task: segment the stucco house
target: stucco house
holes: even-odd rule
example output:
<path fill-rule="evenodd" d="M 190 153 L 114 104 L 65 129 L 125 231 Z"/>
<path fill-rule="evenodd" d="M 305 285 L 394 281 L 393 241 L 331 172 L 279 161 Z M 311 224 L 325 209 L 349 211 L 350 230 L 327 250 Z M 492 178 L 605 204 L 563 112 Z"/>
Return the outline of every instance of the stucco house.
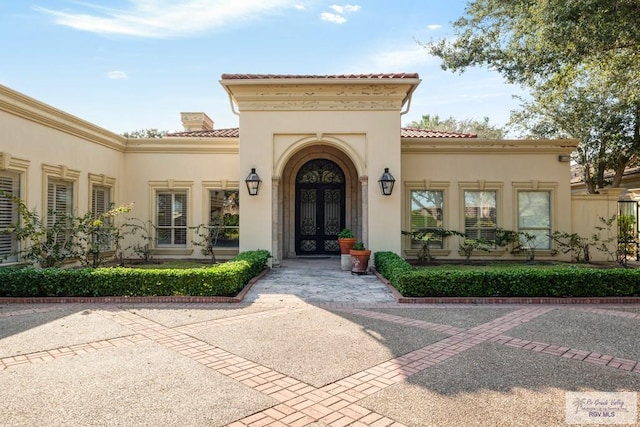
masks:
<path fill-rule="evenodd" d="M 161 139 L 129 139 L 99 127 L 0 85 L 0 188 L 18 195 L 27 205 L 45 213 L 50 209 L 72 212 L 102 212 L 114 204 L 135 203 L 131 216 L 153 223 L 157 229 L 153 251 L 157 257 L 190 258 L 202 256 L 193 242 L 193 227 L 223 218 L 217 256 L 224 258 L 243 250 L 270 249 L 275 266 L 283 259 L 297 256 L 338 253 L 337 234 L 343 228 L 350 228 L 372 251 L 389 250 L 407 257 L 415 256 L 417 245 L 400 232 L 426 226 L 458 230 L 472 236 L 491 238 L 497 227 L 536 233 L 538 257 L 552 257 L 553 243 L 547 236 L 556 230 L 588 234 L 597 217 L 615 213 L 617 192 L 595 195 L 572 194 L 569 156 L 578 142 L 573 140 L 482 140 L 473 135 L 401 128 L 401 123 L 422 80 L 414 72 L 358 75 L 290 75 L 224 74 L 219 81 L 239 119 L 239 128 L 215 129 L 213 121 L 204 112 L 182 112 L 184 130 Z M 459 259 L 457 238 L 435 243 L 432 252 L 443 259 Z M 14 209 L 5 199 L 0 206 L 0 228 L 16 219 Z M 384 194 L 379 183 L 386 170 L 395 180 L 391 194 Z M 0 242 L 0 255 L 9 254 L 19 243 L 5 235 Z M 476 256 L 504 259 L 516 256 L 498 248 Z M 250 195 L 250 178 L 259 179 L 256 194 Z"/>

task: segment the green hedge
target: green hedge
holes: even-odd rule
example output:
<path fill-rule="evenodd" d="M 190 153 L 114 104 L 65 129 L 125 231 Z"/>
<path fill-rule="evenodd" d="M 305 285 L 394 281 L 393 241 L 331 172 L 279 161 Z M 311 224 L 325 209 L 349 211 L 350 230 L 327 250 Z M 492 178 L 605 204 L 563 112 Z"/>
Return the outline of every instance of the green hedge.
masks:
<path fill-rule="evenodd" d="M 179 295 L 202 296 L 232 296 L 237 294 L 250 279 L 258 275 L 265 267 L 270 256 L 267 250 L 259 250 L 240 253 L 237 257 L 225 263 L 206 268 L 186 269 L 149 269 L 127 268 L 70 269 L 50 268 L 45 269 L 25 268 L 0 268 L 0 296 L 13 297 L 112 296 L 172 296 Z"/>
<path fill-rule="evenodd" d="M 529 269 L 523 267 L 518 269 L 492 270 L 436 270 L 422 269 L 411 271 L 399 277 L 397 289 L 405 296 L 414 297 L 586 297 L 631 296 L 640 295 L 640 270 L 618 268 L 614 269 L 580 268 L 573 269 L 567 268 Z"/>
<path fill-rule="evenodd" d="M 399 277 L 403 274 L 410 272 L 412 268 L 405 260 L 395 253 L 382 251 L 374 253 L 374 265 L 377 271 L 391 283 L 394 287 L 399 289 Z"/>
<path fill-rule="evenodd" d="M 570 268 L 563 266 L 540 269 L 524 267 L 492 270 L 480 269 L 443 270 L 426 268 L 412 269 L 409 264 L 397 255 L 389 252 L 378 252 L 375 257 L 375 265 L 378 272 L 386 278 L 404 297 L 597 297 L 620 296 L 640 296 L 640 269 L 612 268 L 608 269 L 592 268 Z"/>

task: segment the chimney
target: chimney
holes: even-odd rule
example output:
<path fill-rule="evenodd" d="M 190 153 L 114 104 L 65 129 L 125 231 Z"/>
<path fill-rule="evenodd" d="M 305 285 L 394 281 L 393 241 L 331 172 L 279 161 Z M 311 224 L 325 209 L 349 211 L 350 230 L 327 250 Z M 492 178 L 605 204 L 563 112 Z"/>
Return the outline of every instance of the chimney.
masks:
<path fill-rule="evenodd" d="M 184 131 L 195 131 L 214 130 L 214 123 L 212 119 L 205 113 L 201 112 L 181 112 L 181 118 L 184 129 Z"/>

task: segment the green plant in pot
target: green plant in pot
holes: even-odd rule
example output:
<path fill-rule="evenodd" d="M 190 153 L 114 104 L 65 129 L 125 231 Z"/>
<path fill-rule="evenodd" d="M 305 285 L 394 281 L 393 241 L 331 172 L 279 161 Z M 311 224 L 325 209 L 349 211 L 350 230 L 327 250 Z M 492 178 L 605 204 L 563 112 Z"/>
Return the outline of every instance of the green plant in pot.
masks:
<path fill-rule="evenodd" d="M 338 240 L 341 250 L 341 254 L 347 255 L 349 254 L 349 250 L 353 247 L 357 240 L 354 234 L 349 228 L 344 228 L 338 235 Z"/>
<path fill-rule="evenodd" d="M 367 274 L 369 259 L 371 254 L 371 250 L 366 249 L 363 242 L 357 242 L 352 248 L 349 253 L 350 253 L 352 264 L 352 268 L 351 272 L 357 274 Z"/>

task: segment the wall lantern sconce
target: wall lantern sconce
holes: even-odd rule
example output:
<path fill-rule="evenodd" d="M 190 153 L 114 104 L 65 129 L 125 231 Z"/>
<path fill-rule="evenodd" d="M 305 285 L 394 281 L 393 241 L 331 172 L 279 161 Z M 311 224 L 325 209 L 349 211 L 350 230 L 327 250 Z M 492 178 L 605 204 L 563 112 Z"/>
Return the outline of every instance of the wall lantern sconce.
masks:
<path fill-rule="evenodd" d="M 251 168 L 251 172 L 250 173 L 245 180 L 245 181 L 249 195 L 254 196 L 258 194 L 259 188 L 262 181 L 258 175 L 255 168 Z"/>
<path fill-rule="evenodd" d="M 562 154 L 558 156 L 558 161 L 561 162 L 570 162 L 571 158 L 571 156 L 569 155 Z"/>
<path fill-rule="evenodd" d="M 380 188 L 383 195 L 387 196 L 391 195 L 394 187 L 395 179 L 389 172 L 389 168 L 385 168 L 384 172 L 379 181 Z"/>

